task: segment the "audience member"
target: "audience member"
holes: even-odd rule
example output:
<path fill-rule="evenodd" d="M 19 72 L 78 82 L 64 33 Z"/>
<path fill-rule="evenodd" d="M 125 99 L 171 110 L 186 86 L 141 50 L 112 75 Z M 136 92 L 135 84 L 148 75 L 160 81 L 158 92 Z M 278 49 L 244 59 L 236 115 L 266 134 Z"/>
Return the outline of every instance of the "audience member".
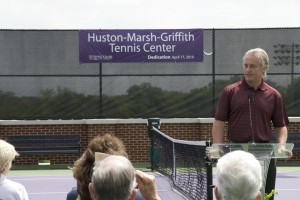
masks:
<path fill-rule="evenodd" d="M 110 134 L 103 135 L 97 135 L 89 142 L 88 146 L 80 158 L 77 161 L 76 160 L 72 169 L 73 173 L 73 177 L 77 180 L 77 188 L 73 188 L 67 195 L 67 200 L 91 200 L 89 191 L 88 186 L 91 181 L 92 173 L 95 160 L 95 152 L 100 152 L 112 155 L 118 155 L 128 157 L 123 142 L 118 138 Z M 140 197 L 140 193 L 139 195 L 136 197 Z"/>
<path fill-rule="evenodd" d="M 237 150 L 226 154 L 219 159 L 217 163 L 217 179 L 218 185 L 215 189 L 215 195 L 217 200 L 261 200 L 261 194 L 260 190 L 262 186 L 262 171 L 261 166 L 258 160 L 250 153 L 241 150 Z"/>
<path fill-rule="evenodd" d="M 92 181 L 89 185 L 89 189 L 91 196 L 93 200 L 132 200 L 136 198 L 137 192 L 137 187 L 139 188 L 143 196 L 147 200 L 160 200 L 156 189 L 155 180 L 154 176 L 149 175 L 144 173 L 140 171 L 136 171 L 129 160 L 122 156 L 118 156 L 111 155 L 103 157 L 105 158 L 100 161 L 96 161 L 92 178 Z"/>
<path fill-rule="evenodd" d="M 15 158 L 15 157 L 20 155 L 16 152 L 16 151 L 13 145 L 10 144 L 5 141 L 0 139 L 0 168 L 1 172 L 0 177 L 0 199 L 3 200 L 28 200 L 28 196 L 27 192 L 25 188 L 22 184 L 9 180 L 6 176 L 10 170 L 12 166 L 12 162 Z"/>

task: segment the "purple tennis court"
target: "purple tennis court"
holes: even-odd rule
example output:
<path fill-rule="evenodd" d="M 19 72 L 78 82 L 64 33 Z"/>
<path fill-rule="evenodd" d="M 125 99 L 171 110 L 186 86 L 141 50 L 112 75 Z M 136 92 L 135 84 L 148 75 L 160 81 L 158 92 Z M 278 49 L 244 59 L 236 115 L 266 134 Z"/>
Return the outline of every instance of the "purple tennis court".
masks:
<path fill-rule="evenodd" d="M 8 178 L 17 182 L 21 183 L 25 186 L 29 196 L 29 200 L 48 200 L 52 199 L 59 200 L 66 199 L 66 194 L 77 184 L 71 174 L 71 170 L 16 170 L 10 172 Z"/>
<path fill-rule="evenodd" d="M 25 170 L 19 171 L 11 171 L 8 178 L 23 184 L 26 187 L 30 200 L 65 200 L 68 192 L 72 189 L 71 188 L 76 186 L 76 183 L 73 177 L 72 178 L 71 170 Z M 153 173 L 156 177 L 157 186 L 160 196 L 162 200 L 172 199 L 177 200 L 185 199 L 181 194 L 173 190 L 168 180 L 164 176 L 157 173 Z"/>
<path fill-rule="evenodd" d="M 16 170 L 10 172 L 9 179 L 22 183 L 26 188 L 29 195 L 30 200 L 65 200 L 67 194 L 71 189 L 73 187 L 77 185 L 71 174 L 71 170 Z M 276 183 L 276 192 L 278 193 L 275 198 L 277 200 L 294 200 L 299 199 L 300 193 L 300 186 L 299 182 L 300 178 L 300 167 L 278 167 L 278 171 Z M 158 173 L 153 173 L 156 177 L 157 186 L 160 196 L 162 200 L 181 200 L 185 199 L 181 194 L 176 191 L 172 189 L 171 185 L 167 178 L 162 175 Z M 214 178 L 213 183 L 217 185 L 215 175 Z"/>

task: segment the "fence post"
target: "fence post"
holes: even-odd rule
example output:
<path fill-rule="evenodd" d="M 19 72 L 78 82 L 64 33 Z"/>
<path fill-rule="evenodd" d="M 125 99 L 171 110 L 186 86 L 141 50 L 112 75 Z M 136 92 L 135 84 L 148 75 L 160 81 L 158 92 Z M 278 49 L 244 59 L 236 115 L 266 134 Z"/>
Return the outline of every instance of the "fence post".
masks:
<path fill-rule="evenodd" d="M 213 180 L 213 174 L 212 165 L 213 163 L 211 159 L 206 156 L 206 161 L 207 177 L 207 200 L 213 200 L 213 187 L 214 189 Z M 211 146 L 211 141 L 206 141 L 206 148 L 207 148 Z"/>
<path fill-rule="evenodd" d="M 154 153 L 155 149 L 154 144 L 153 134 L 152 130 L 153 131 L 152 127 L 154 127 L 158 129 L 160 129 L 160 119 L 158 118 L 149 118 L 148 121 L 148 135 L 151 140 L 151 144 L 149 148 L 149 152 L 151 165 L 151 169 L 153 172 L 155 164 L 154 163 L 154 157 L 155 151 Z"/>

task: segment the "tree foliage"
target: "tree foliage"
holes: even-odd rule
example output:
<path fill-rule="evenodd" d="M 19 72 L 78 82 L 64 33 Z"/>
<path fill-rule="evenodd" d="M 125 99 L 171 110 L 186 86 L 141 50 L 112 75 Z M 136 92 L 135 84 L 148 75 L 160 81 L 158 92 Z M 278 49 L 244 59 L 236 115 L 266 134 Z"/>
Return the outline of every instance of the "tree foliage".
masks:
<path fill-rule="evenodd" d="M 33 97 L 19 97 L 10 92 L 0 91 L 0 115 L 1 119 L 76 119 L 99 118 L 138 118 L 159 117 L 163 118 L 180 117 L 214 117 L 214 112 L 215 104 L 223 87 L 229 84 L 240 80 L 241 76 L 233 76 L 228 80 L 217 80 L 214 85 L 211 83 L 203 87 L 193 89 L 188 92 L 168 91 L 145 82 L 139 85 L 134 85 L 128 89 L 126 94 L 120 95 L 103 95 L 102 99 L 96 95 L 86 95 L 75 92 L 67 88 L 46 89 L 41 91 L 39 96 Z M 282 94 L 287 110 L 289 116 L 300 116 L 300 90 L 296 89 L 300 87 L 300 78 L 294 80 L 293 84 L 286 87 L 279 86 L 274 82 L 266 81 L 275 88 Z"/>

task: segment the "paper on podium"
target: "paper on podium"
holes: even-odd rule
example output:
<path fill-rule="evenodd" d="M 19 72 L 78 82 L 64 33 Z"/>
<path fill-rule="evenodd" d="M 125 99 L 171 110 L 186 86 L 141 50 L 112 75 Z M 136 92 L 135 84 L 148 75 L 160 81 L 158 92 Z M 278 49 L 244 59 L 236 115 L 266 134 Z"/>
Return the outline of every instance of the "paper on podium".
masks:
<path fill-rule="evenodd" d="M 282 144 L 276 143 L 224 143 L 222 144 L 214 144 L 210 147 L 209 147 L 208 151 L 211 156 L 211 158 L 219 158 L 225 154 L 229 152 L 237 150 L 241 150 L 254 154 L 255 157 L 259 159 L 260 158 L 265 158 L 263 157 L 272 158 L 287 158 L 288 156 L 285 150 L 292 151 L 295 144 L 291 143 Z"/>

